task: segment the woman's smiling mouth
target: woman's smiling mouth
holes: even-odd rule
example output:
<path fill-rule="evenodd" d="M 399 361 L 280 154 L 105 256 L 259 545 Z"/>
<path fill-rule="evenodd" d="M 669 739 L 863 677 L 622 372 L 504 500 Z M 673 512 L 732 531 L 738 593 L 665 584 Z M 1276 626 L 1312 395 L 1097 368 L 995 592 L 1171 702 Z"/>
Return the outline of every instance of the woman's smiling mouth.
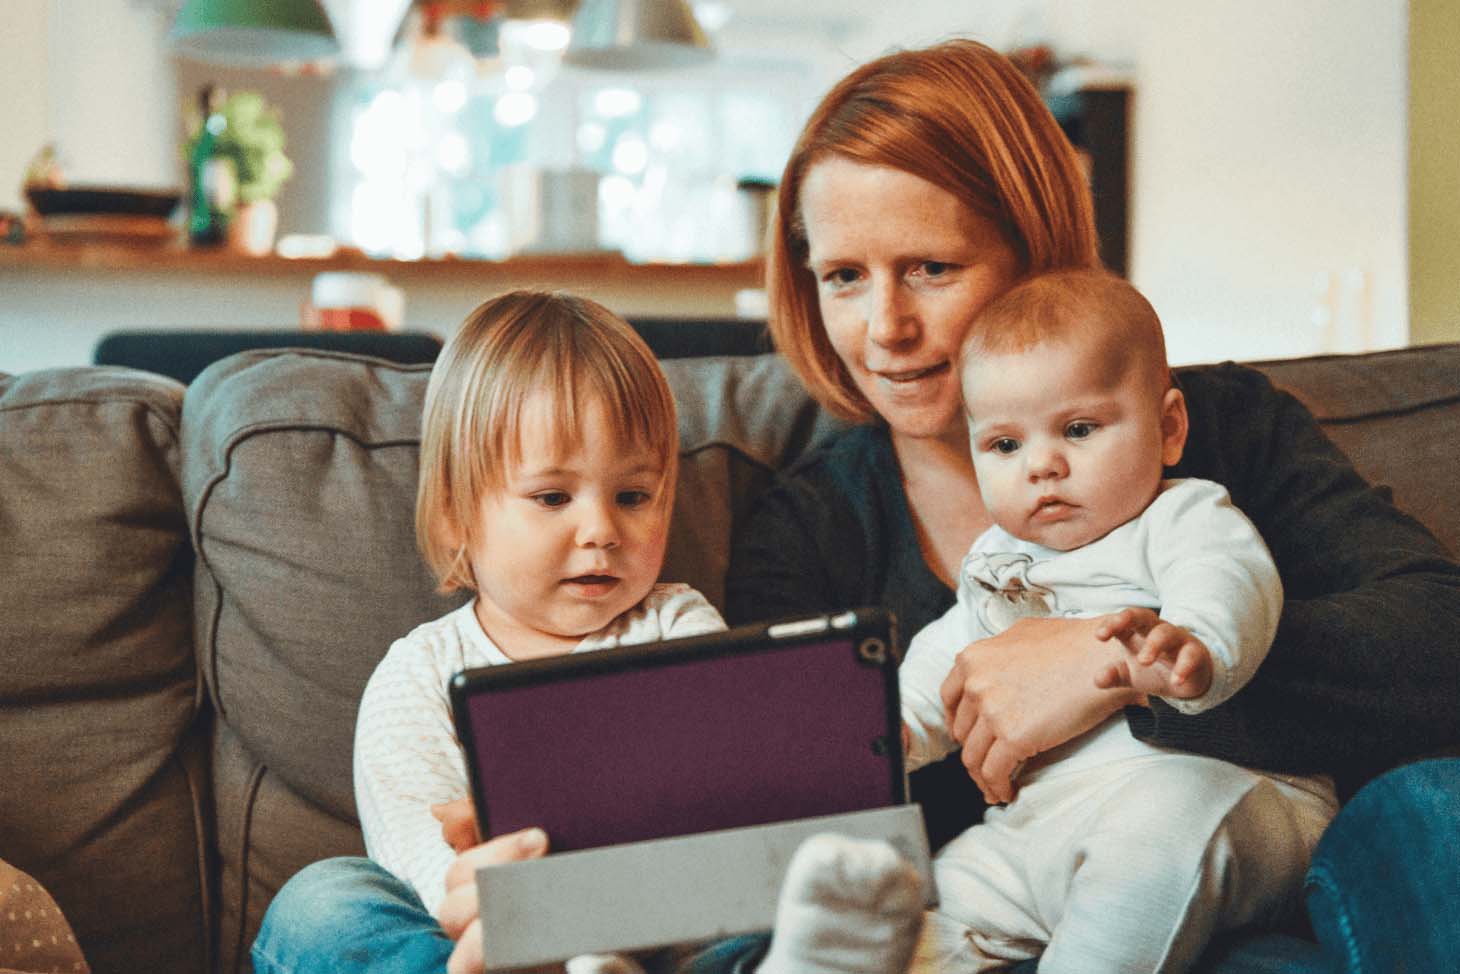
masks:
<path fill-rule="evenodd" d="M 915 382 L 935 375 L 940 375 L 946 372 L 950 367 L 950 363 L 946 360 L 924 368 L 896 371 L 868 370 L 881 381 L 895 385 Z"/>

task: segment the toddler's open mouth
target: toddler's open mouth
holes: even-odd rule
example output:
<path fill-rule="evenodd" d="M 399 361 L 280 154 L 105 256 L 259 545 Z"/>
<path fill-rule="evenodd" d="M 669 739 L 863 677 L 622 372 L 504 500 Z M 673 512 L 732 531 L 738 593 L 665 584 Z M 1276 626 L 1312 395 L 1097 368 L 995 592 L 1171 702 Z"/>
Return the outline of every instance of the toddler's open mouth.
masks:
<path fill-rule="evenodd" d="M 594 574 L 586 574 L 565 579 L 568 583 L 583 584 L 602 584 L 617 581 L 616 577 L 610 575 Z"/>

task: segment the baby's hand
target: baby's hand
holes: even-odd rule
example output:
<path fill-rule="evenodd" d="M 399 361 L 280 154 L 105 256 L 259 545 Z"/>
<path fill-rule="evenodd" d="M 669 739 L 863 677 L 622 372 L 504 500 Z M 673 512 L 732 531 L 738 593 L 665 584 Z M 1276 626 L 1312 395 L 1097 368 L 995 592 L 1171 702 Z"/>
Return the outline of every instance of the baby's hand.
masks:
<path fill-rule="evenodd" d="M 1130 608 L 1101 618 L 1095 633 L 1097 639 L 1118 641 L 1126 651 L 1124 657 L 1111 663 L 1096 675 L 1095 685 L 1102 689 L 1129 687 L 1146 694 L 1179 699 L 1189 699 L 1201 696 L 1210 688 L 1213 676 L 1211 656 L 1204 644 L 1187 630 L 1160 619 L 1151 609 Z"/>

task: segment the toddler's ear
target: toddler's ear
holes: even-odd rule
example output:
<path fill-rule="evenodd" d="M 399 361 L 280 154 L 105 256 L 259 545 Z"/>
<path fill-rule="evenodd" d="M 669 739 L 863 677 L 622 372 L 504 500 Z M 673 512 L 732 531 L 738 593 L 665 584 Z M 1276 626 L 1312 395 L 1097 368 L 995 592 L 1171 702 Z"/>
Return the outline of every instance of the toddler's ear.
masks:
<path fill-rule="evenodd" d="M 1162 402 L 1162 464 L 1167 467 L 1173 466 L 1181 459 L 1189 427 L 1187 411 L 1183 393 L 1179 389 L 1172 387 L 1165 392 Z"/>

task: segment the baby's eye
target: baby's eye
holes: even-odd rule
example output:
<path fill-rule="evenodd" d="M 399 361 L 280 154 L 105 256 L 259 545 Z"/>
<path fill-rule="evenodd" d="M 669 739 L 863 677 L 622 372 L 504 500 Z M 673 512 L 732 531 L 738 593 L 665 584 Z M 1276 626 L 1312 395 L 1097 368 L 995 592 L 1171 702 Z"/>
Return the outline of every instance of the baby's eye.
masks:
<path fill-rule="evenodd" d="M 1010 455 L 1016 452 L 1019 448 L 1019 442 L 1013 438 L 1003 437 L 992 441 L 989 447 L 994 452 L 1005 455 Z"/>
<path fill-rule="evenodd" d="M 571 499 L 569 494 L 563 491 L 547 491 L 533 495 L 533 500 L 541 506 L 551 509 L 559 508 L 567 504 Z"/>
<path fill-rule="evenodd" d="M 1095 423 L 1087 421 L 1077 421 L 1068 425 L 1066 429 L 1066 436 L 1071 439 L 1076 440 L 1084 439 L 1090 436 L 1096 431 L 1097 427 Z"/>
<path fill-rule="evenodd" d="M 642 490 L 628 490 L 619 492 L 616 496 L 617 503 L 622 507 L 633 509 L 644 506 L 652 500 L 652 493 Z"/>

